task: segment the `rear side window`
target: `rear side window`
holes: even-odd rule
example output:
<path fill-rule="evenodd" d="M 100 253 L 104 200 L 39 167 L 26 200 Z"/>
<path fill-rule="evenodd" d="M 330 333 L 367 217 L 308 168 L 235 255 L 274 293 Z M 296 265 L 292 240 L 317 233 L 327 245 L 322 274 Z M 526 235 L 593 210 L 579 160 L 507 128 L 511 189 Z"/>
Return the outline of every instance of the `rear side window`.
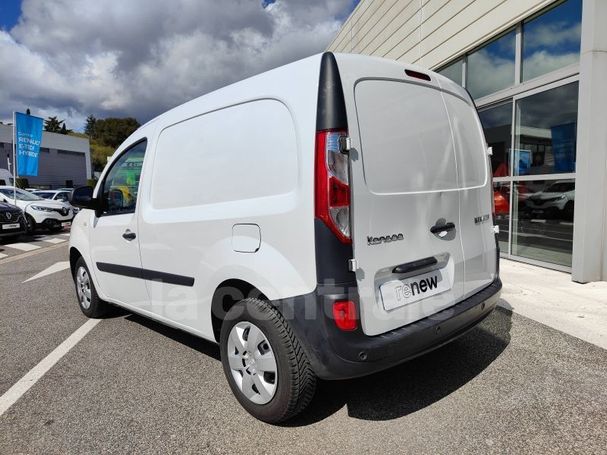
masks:
<path fill-rule="evenodd" d="M 133 146 L 122 154 L 112 165 L 103 182 L 101 201 L 103 213 L 109 215 L 115 214 L 134 213 L 136 206 L 139 184 L 147 142 L 141 141 Z"/>
<path fill-rule="evenodd" d="M 157 209 L 186 207 L 253 199 L 289 193 L 294 190 L 297 182 L 297 147 L 295 131 L 291 115 L 283 104 L 274 100 L 260 100 L 219 110 L 187 120 L 164 129 L 159 136 L 153 170 L 152 206 Z"/>

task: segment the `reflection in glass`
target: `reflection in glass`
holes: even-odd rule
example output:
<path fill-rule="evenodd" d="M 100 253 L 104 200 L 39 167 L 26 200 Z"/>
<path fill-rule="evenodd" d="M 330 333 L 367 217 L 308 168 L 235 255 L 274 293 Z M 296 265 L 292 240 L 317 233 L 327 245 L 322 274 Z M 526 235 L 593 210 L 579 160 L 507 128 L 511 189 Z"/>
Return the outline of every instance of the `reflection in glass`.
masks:
<path fill-rule="evenodd" d="M 524 175 L 575 172 L 578 93 L 578 82 L 566 85 L 531 96 L 517 101 L 517 115 L 515 137 L 514 164 L 514 175 Z"/>
<path fill-rule="evenodd" d="M 498 239 L 501 253 L 509 253 L 508 246 L 509 227 L 510 211 L 510 182 L 496 182 L 493 184 L 494 196 L 494 203 L 495 223 L 499 228 Z"/>
<path fill-rule="evenodd" d="M 508 176 L 510 172 L 509 165 L 509 152 L 511 148 L 512 118 L 512 101 L 504 104 L 481 111 L 479 115 L 481 121 L 488 146 L 492 147 L 493 153 L 491 160 L 493 175 L 495 177 L 501 177 Z"/>
<path fill-rule="evenodd" d="M 460 85 L 464 85 L 462 83 L 463 59 L 462 61 L 461 59 L 449 65 L 438 71 L 438 73 L 450 79 Z"/>
<path fill-rule="evenodd" d="M 506 34 L 486 45 L 473 53 L 469 54 L 467 62 L 467 87 L 474 99 L 479 98 L 508 87 L 514 85 L 515 67 L 515 49 L 516 35 L 514 29 Z"/>
<path fill-rule="evenodd" d="M 575 195 L 575 185 L 574 180 L 551 180 L 549 181 L 526 181 L 514 182 L 514 196 L 519 202 L 513 206 L 513 221 L 512 254 L 518 256 L 571 267 L 571 261 L 573 234 L 573 219 Z"/>
<path fill-rule="evenodd" d="M 581 28 L 582 0 L 569 0 L 564 3 L 523 24 L 522 73 L 522 79 L 525 81 L 577 62 L 579 61 Z"/>

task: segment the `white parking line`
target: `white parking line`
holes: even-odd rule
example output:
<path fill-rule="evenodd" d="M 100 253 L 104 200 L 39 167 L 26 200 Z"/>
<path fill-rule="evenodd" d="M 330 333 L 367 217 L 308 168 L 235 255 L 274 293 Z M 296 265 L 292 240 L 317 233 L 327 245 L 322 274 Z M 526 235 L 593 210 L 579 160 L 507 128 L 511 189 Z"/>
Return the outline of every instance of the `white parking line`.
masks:
<path fill-rule="evenodd" d="M 47 239 L 42 239 L 42 241 L 50 243 L 55 244 L 61 243 L 66 241 L 66 239 L 56 238 L 49 238 Z"/>
<path fill-rule="evenodd" d="M 35 250 L 40 248 L 41 247 L 36 245 L 25 243 L 15 243 L 11 244 L 7 244 L 3 246 L 7 247 L 24 251 L 30 251 Z"/>
<path fill-rule="evenodd" d="M 0 253 L 0 259 L 4 259 L 2 258 L 8 257 L 8 255 L 3 253 Z"/>
<path fill-rule="evenodd" d="M 98 319 L 89 319 L 46 357 L 33 368 L 7 391 L 0 397 L 0 417 L 17 401 L 40 379 L 67 353 L 102 320 Z"/>
<path fill-rule="evenodd" d="M 69 261 L 62 261 L 54 264 L 39 273 L 28 279 L 23 282 L 24 283 L 55 273 L 68 269 L 70 265 Z"/>

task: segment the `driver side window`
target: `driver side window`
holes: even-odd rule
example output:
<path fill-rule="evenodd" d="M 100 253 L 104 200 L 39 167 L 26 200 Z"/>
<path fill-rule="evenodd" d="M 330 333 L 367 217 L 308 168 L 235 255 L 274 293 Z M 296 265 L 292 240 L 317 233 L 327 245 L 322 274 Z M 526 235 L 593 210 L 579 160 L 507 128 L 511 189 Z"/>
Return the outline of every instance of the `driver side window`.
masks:
<path fill-rule="evenodd" d="M 147 142 L 145 140 L 136 144 L 126 151 L 114 162 L 105 179 L 103 184 L 101 198 L 103 214 L 107 215 L 131 213 L 134 213 L 136 206 L 139 183 Z"/>

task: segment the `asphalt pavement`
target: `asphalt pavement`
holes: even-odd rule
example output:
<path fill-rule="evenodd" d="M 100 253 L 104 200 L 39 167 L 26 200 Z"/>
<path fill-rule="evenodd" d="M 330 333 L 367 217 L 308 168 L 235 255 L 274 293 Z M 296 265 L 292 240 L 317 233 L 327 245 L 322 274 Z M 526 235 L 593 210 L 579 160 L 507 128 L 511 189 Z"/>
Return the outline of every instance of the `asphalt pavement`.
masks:
<path fill-rule="evenodd" d="M 362 379 L 322 383 L 308 411 L 284 425 L 274 426 L 255 421 L 238 404 L 225 381 L 216 345 L 123 311 L 99 323 L 0 417 L 0 453 L 82 453 L 89 452 L 192 453 L 454 453 L 605 453 L 607 438 L 607 351 L 501 308 L 471 332 L 439 350 L 389 370 Z M 0 261 L 0 396 L 87 321 L 77 306 L 69 270 L 62 266 L 67 260 L 67 245 L 55 245 Z"/>

